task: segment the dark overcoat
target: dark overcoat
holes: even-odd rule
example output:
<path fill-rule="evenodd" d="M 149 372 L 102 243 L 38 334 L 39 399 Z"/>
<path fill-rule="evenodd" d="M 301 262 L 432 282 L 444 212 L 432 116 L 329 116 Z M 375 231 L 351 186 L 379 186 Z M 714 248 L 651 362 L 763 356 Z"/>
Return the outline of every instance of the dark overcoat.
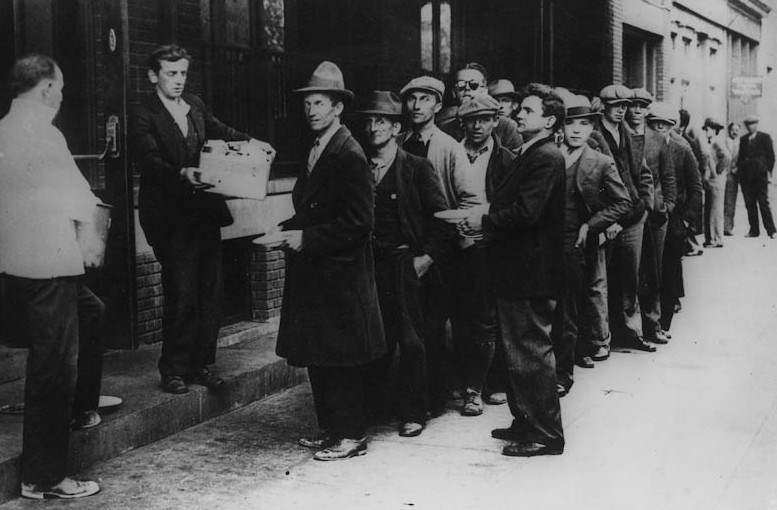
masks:
<path fill-rule="evenodd" d="M 373 256 L 370 241 L 374 220 L 374 193 L 371 173 L 363 151 L 346 127 L 341 126 L 330 140 L 311 172 L 303 171 L 296 183 L 292 195 L 296 215 L 283 223 L 284 230 L 302 230 L 303 247 L 300 252 L 287 250 L 284 294 L 276 352 L 294 366 L 358 366 L 379 358 L 387 352 L 375 283 Z"/>
<path fill-rule="evenodd" d="M 688 141 L 680 135 L 673 132 L 670 136 L 670 143 L 676 174 L 677 194 L 675 210 L 670 216 L 668 234 L 680 239 L 684 239 L 686 235 L 685 221 L 694 229 L 702 224 L 702 192 L 701 175 L 698 166 L 698 162 Z"/>
<path fill-rule="evenodd" d="M 737 164 L 738 172 L 740 179 L 747 180 L 756 180 L 764 178 L 768 172 L 768 175 L 772 173 L 775 162 L 775 155 L 771 137 L 767 133 L 757 132 L 752 140 L 750 134 L 746 134 L 740 138 L 740 147 Z"/>
<path fill-rule="evenodd" d="M 631 201 L 628 191 L 619 174 L 614 159 L 586 145 L 580 158 L 578 171 L 574 182 L 585 206 L 588 217 L 589 233 L 594 234 L 599 234 L 615 223 L 619 222 L 631 212 Z"/>
<path fill-rule="evenodd" d="M 235 130 L 218 120 L 207 108 L 199 97 L 185 93 L 182 97 L 191 107 L 189 115 L 192 121 L 197 142 L 197 149 L 192 155 L 188 149 L 186 139 L 156 93 L 141 99 L 140 103 L 130 108 L 129 129 L 130 146 L 134 160 L 140 171 L 140 186 L 138 204 L 140 222 L 150 246 L 155 246 L 169 237 L 170 233 L 182 225 L 207 225 L 219 227 L 231 224 L 232 218 L 223 196 L 193 189 L 179 174 L 183 167 L 199 167 L 199 150 L 207 139 L 217 139 L 229 141 L 248 140 L 250 135 Z"/>
<path fill-rule="evenodd" d="M 562 293 L 564 266 L 563 261 L 565 209 L 565 161 L 552 135 L 535 143 L 513 161 L 511 170 L 494 187 L 489 213 L 483 217 L 483 231 L 488 251 L 494 290 L 497 296 L 510 299 L 558 299 Z"/>

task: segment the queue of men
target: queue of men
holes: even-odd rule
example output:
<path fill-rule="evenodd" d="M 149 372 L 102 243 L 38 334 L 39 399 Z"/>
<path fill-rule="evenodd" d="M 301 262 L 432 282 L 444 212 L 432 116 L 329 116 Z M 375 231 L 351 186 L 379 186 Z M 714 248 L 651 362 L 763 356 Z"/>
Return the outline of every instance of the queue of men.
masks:
<path fill-rule="evenodd" d="M 486 405 L 508 404 L 513 420 L 508 426 L 491 431 L 494 438 L 505 441 L 503 455 L 525 457 L 562 454 L 565 446 L 560 400 L 573 389 L 575 367 L 591 368 L 609 359 L 611 346 L 649 352 L 671 340 L 670 327 L 683 295 L 682 257 L 696 253 L 695 235 L 704 231 L 708 247 L 722 246 L 722 236 L 731 235 L 730 188 L 742 185 L 752 237 L 759 235 L 759 210 L 768 236 L 776 236 L 766 188 L 775 160 L 770 136 L 757 131 L 757 118 L 746 118 L 748 133 L 736 143 L 716 138 L 724 126 L 707 118 L 699 134 L 689 126 L 687 113 L 655 101 L 648 91 L 615 84 L 604 87 L 595 99 L 533 82 L 518 92 L 507 79 L 487 83 L 487 71 L 477 63 L 466 64 L 454 76 L 455 113 L 443 109 L 446 84 L 430 76 L 413 77 L 398 93 L 379 90 L 359 99 L 346 87 L 341 70 L 332 62 L 321 62 L 304 86 L 295 90 L 314 140 L 292 193 L 295 215 L 278 225 L 286 255 L 286 281 L 276 352 L 294 366 L 307 367 L 320 431 L 298 443 L 316 450 L 315 460 L 341 460 L 366 454 L 368 426 L 398 419 L 400 436 L 416 437 L 457 398 L 462 416 L 480 416 Z M 65 476 L 69 427 L 99 424 L 94 401 L 99 392 L 99 323 L 103 305 L 82 283 L 85 255 L 79 251 L 75 232 L 88 222 L 98 201 L 73 161 L 61 133 L 51 125 L 62 100 L 63 73 L 52 59 L 35 54 L 18 60 L 10 75 L 15 98 L 9 114 L 0 121 L 0 214 L 0 277 L 18 295 L 30 354 L 26 386 L 21 495 L 30 498 L 80 498 L 100 491 L 96 482 L 75 481 Z M 273 156 L 273 148 L 221 123 L 198 97 L 184 93 L 191 56 L 181 47 L 166 44 L 148 56 L 148 78 L 155 92 L 131 108 L 130 148 L 141 175 L 139 221 L 161 265 L 165 301 L 162 354 L 158 364 L 163 391 L 180 395 L 193 383 L 217 390 L 226 383 L 214 371 L 221 296 L 220 228 L 233 220 L 222 196 L 205 192 L 197 166 L 206 139 L 249 140 Z M 354 135 L 341 120 L 346 108 L 354 106 L 359 128 Z M 42 237 L 19 227 L 37 221 Z M 726 134 L 736 142 L 736 130 L 729 126 Z"/>

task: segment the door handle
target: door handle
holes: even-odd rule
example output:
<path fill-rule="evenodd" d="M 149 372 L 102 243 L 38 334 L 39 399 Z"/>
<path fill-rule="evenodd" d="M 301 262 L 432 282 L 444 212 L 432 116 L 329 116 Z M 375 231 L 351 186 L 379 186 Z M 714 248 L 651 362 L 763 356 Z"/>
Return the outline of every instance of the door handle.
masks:
<path fill-rule="evenodd" d="M 105 147 L 101 154 L 74 155 L 73 158 L 77 161 L 102 161 L 107 157 L 114 158 L 118 158 L 120 155 L 118 144 L 119 118 L 115 115 L 110 115 L 105 125 L 106 136 Z"/>

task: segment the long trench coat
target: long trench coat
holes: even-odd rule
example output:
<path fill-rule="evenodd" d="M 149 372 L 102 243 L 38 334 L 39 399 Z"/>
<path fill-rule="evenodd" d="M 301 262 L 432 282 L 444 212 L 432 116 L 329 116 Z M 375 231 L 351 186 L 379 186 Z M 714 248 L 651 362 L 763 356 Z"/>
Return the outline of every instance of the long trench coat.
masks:
<path fill-rule="evenodd" d="M 292 195 L 296 215 L 282 224 L 285 230 L 303 230 L 303 249 L 299 252 L 287 251 L 285 287 L 276 352 L 294 366 L 360 366 L 380 357 L 387 352 L 376 289 L 373 257 L 370 241 L 374 220 L 374 194 L 371 174 L 363 151 L 346 127 L 341 126 L 331 139 L 310 173 L 304 172 L 296 182 Z"/>

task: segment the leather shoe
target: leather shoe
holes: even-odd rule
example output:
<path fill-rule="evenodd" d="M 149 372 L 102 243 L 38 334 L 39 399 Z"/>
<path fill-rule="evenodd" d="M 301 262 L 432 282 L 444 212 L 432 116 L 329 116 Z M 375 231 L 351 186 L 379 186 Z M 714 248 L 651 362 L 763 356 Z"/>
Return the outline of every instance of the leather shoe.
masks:
<path fill-rule="evenodd" d="M 752 238 L 759 237 L 760 233 L 757 233 L 749 232 L 744 236 L 747 238 Z"/>
<path fill-rule="evenodd" d="M 508 441 L 512 441 L 517 442 L 521 440 L 523 436 L 523 429 L 514 422 L 507 428 L 499 428 L 491 430 L 491 436 L 496 439 Z"/>
<path fill-rule="evenodd" d="M 651 336 L 646 339 L 648 341 L 652 343 L 659 344 L 668 344 L 669 340 L 662 330 L 658 330 Z"/>
<path fill-rule="evenodd" d="M 593 361 L 603 361 L 608 359 L 610 355 L 610 351 L 609 346 L 604 345 L 596 347 L 596 348 L 592 356 Z"/>
<path fill-rule="evenodd" d="M 484 398 L 484 402 L 489 405 L 501 405 L 507 403 L 507 396 L 505 392 L 496 392 L 492 393 Z"/>
<path fill-rule="evenodd" d="M 480 393 L 474 390 L 467 388 L 467 395 L 465 404 L 462 409 L 461 414 L 465 416 L 478 416 L 483 414 L 483 402 L 481 398 Z"/>
<path fill-rule="evenodd" d="M 352 457 L 365 455 L 367 452 L 367 442 L 366 437 L 359 439 L 352 439 L 344 438 L 337 441 L 322 450 L 318 451 L 314 456 L 314 460 L 325 461 L 329 461 L 344 460 Z"/>
<path fill-rule="evenodd" d="M 638 350 L 646 352 L 656 352 L 657 348 L 644 340 L 642 337 L 636 337 L 629 343 L 628 347 Z"/>
<path fill-rule="evenodd" d="M 226 381 L 212 372 L 207 368 L 202 368 L 194 372 L 194 373 L 190 378 L 190 382 L 204 386 L 211 389 L 215 389 L 223 387 L 226 383 Z"/>
<path fill-rule="evenodd" d="M 550 445 L 534 442 L 518 442 L 505 446 L 502 451 L 502 454 L 508 456 L 525 457 L 529 457 L 545 455 L 557 455 L 562 454 L 564 449 L 563 444 L 561 446 L 555 445 Z"/>
<path fill-rule="evenodd" d="M 173 394 L 183 394 L 188 393 L 189 390 L 183 378 L 179 376 L 162 376 L 162 388 L 165 392 Z"/>
<path fill-rule="evenodd" d="M 576 359 L 576 365 L 582 368 L 594 368 L 595 366 L 593 359 L 589 356 L 584 356 Z"/>
<path fill-rule="evenodd" d="M 773 239 L 777 238 L 777 233 L 772 233 L 767 236 L 771 239 Z"/>
<path fill-rule="evenodd" d="M 319 450 L 327 447 L 336 442 L 336 439 L 327 431 L 323 431 L 313 436 L 309 436 L 298 439 L 298 445 L 305 447 Z"/>
<path fill-rule="evenodd" d="M 567 387 L 560 383 L 557 383 L 557 394 L 559 398 L 566 396 L 568 394 L 569 390 Z"/>
<path fill-rule="evenodd" d="M 418 436 L 424 431 L 425 425 L 420 423 L 414 422 L 405 422 L 401 424 L 399 431 L 399 435 L 403 437 L 414 437 Z"/>
<path fill-rule="evenodd" d="M 667 331 L 662 329 L 661 332 L 666 338 L 670 340 L 672 339 L 672 335 Z"/>

